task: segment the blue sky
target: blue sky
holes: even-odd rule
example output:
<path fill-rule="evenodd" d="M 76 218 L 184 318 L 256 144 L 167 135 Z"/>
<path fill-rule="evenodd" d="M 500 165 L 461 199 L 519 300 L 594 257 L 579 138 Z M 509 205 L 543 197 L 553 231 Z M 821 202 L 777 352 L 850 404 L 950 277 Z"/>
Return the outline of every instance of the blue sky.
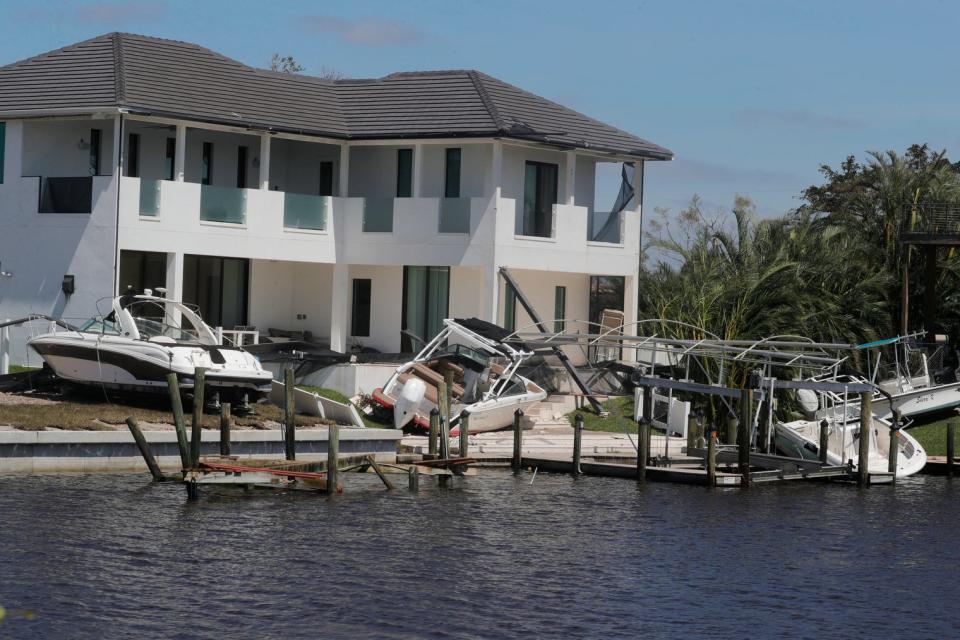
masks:
<path fill-rule="evenodd" d="M 960 3 L 943 1 L 686 0 L 461 2 L 436 0 L 323 2 L 246 0 L 25 2 L 2 1 L 5 19 L 0 30 L 0 62 L 10 62 L 108 31 L 122 30 L 196 42 L 251 65 L 266 66 L 273 51 L 293 55 L 310 73 L 329 67 L 351 77 L 381 76 L 394 71 L 445 68 L 476 68 L 673 149 L 677 160 L 651 166 L 646 183 L 646 205 L 680 208 L 697 192 L 710 208 L 729 206 L 736 193 L 752 196 L 761 215 L 774 215 L 797 205 L 799 190 L 817 180 L 820 163 L 838 164 L 848 153 L 863 156 L 867 150 L 904 149 L 913 142 L 926 142 L 960 159 L 960 133 L 957 129 Z M 612 171 L 604 174 L 601 186 L 611 201 L 616 186 Z"/>

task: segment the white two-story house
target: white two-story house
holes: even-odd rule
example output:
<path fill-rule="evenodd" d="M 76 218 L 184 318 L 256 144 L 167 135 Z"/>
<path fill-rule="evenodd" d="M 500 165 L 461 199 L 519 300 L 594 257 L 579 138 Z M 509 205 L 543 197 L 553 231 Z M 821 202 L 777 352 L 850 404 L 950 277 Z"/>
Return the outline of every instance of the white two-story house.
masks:
<path fill-rule="evenodd" d="M 196 304 L 210 325 L 300 331 L 340 352 L 361 346 L 391 352 L 410 350 L 408 334 L 430 338 L 445 317 L 477 317 L 518 329 L 530 321 L 498 277 L 498 267 L 507 266 L 544 319 L 596 317 L 602 307 L 620 306 L 629 322 L 636 316 L 644 162 L 671 159 L 671 151 L 474 70 L 400 73 L 377 79 L 329 80 L 252 68 L 194 44 L 113 32 L 0 68 L 0 271 L 0 319 L 42 313 L 76 323 L 107 310 L 103 301 L 124 290 L 165 287 L 168 296 Z M 601 163 L 632 163 L 635 201 L 616 215 L 594 209 L 596 168 Z M 23 345 L 14 339 L 14 362 L 27 358 Z"/>

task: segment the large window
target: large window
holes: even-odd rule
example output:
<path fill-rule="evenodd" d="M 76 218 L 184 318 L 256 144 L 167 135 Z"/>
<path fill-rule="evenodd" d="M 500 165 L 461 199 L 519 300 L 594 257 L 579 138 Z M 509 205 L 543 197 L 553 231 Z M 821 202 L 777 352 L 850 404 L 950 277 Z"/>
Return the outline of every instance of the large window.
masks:
<path fill-rule="evenodd" d="M 402 329 L 427 342 L 439 333 L 448 314 L 449 284 L 449 267 L 419 266 L 404 266 Z M 406 333 L 402 335 L 401 348 L 404 352 L 413 351 L 415 346 L 411 338 Z"/>
<path fill-rule="evenodd" d="M 172 182 L 175 178 L 175 168 L 176 138 L 167 138 L 164 163 L 164 178 Z"/>
<path fill-rule="evenodd" d="M 130 133 L 128 137 L 127 156 L 127 176 L 132 177 L 140 177 L 140 172 L 139 168 L 140 160 L 140 135 L 135 133 Z"/>
<path fill-rule="evenodd" d="M 447 148 L 445 155 L 445 182 L 444 197 L 449 198 L 460 198 L 461 176 L 461 148 Z"/>
<path fill-rule="evenodd" d="M 516 231 L 518 235 L 541 237 L 553 237 L 553 207 L 557 202 L 558 180 L 558 166 L 554 164 L 528 161 L 525 168 L 524 200 L 522 216 L 517 222 L 517 227 Z"/>
<path fill-rule="evenodd" d="M 397 180 L 396 197 L 412 197 L 413 154 L 413 150 L 409 148 L 398 149 L 397 156 Z"/>
<path fill-rule="evenodd" d="M 215 257 L 210 256 L 185 255 L 184 261 L 183 302 L 197 305 L 204 320 L 208 325 L 229 328 L 247 325 L 247 309 L 249 266 L 248 260 L 244 259 Z"/>
<path fill-rule="evenodd" d="M 143 293 L 144 289 L 155 289 L 166 286 L 166 265 L 167 257 L 165 253 L 158 252 L 132 251 L 122 250 L 120 258 L 119 293 L 124 293 L 131 290 L 138 294 Z"/>
<path fill-rule="evenodd" d="M 201 184 L 206 185 L 210 185 L 212 176 L 213 148 L 213 143 L 209 142 L 203 142 L 202 147 L 201 174 Z"/>
<path fill-rule="evenodd" d="M 371 301 L 372 283 L 371 279 L 353 279 L 351 326 L 351 336 L 360 337 L 369 337 L 370 333 Z"/>
<path fill-rule="evenodd" d="M 101 146 L 102 133 L 100 129 L 91 129 L 90 135 L 89 156 L 89 175 L 96 176 L 100 175 L 100 170 Z"/>
<path fill-rule="evenodd" d="M 625 278 L 621 276 L 590 276 L 590 290 L 589 313 L 591 322 L 599 323 L 605 309 L 624 311 Z"/>
<path fill-rule="evenodd" d="M 319 180 L 319 184 L 318 195 L 325 196 L 333 196 L 333 162 L 329 161 L 320 161 Z"/>
<path fill-rule="evenodd" d="M 5 147 L 5 130 L 6 122 L 0 122 L 0 183 L 1 185 L 4 181 Z"/>
<path fill-rule="evenodd" d="M 563 321 L 566 316 L 566 286 L 556 286 L 555 289 L 554 332 L 561 332 L 565 330 L 565 322 Z"/>

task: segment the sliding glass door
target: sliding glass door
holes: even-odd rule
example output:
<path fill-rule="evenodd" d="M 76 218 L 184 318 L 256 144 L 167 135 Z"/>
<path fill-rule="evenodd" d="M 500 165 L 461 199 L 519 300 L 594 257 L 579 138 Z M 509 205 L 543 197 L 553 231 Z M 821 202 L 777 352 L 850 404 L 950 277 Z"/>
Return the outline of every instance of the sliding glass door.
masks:
<path fill-rule="evenodd" d="M 449 310 L 449 267 L 417 266 L 404 266 L 402 328 L 401 351 L 406 352 L 416 351 L 420 347 L 408 333 L 427 342 L 438 334 L 443 327 L 443 320 L 447 318 Z"/>
<path fill-rule="evenodd" d="M 249 262 L 245 259 L 190 255 L 185 255 L 184 266 L 183 298 L 185 303 L 197 305 L 205 322 L 212 326 L 220 326 L 228 329 L 247 325 Z"/>
<path fill-rule="evenodd" d="M 527 161 L 525 168 L 524 196 L 522 218 L 517 221 L 516 233 L 519 235 L 548 238 L 553 236 L 553 207 L 557 202 L 558 180 L 558 166 L 555 164 Z"/>

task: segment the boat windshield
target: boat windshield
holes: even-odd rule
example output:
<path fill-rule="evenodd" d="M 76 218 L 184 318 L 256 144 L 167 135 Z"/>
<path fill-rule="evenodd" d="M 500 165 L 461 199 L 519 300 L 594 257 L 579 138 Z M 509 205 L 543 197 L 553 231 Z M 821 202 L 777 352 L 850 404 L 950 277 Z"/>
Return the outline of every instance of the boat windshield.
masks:
<path fill-rule="evenodd" d="M 436 351 L 432 357 L 453 357 L 453 359 L 466 359 L 475 362 L 480 370 L 484 369 L 490 360 L 490 357 L 484 353 L 472 347 L 462 344 L 446 344 L 443 348 Z"/>
<path fill-rule="evenodd" d="M 94 317 L 85 322 L 79 329 L 82 332 L 89 333 L 120 335 L 119 327 L 111 320 L 100 317 Z"/>
<path fill-rule="evenodd" d="M 178 342 L 198 342 L 198 338 L 195 330 L 186 329 L 169 322 L 170 317 L 164 304 L 149 300 L 142 300 L 126 305 L 125 309 L 133 319 L 141 338 L 147 340 L 157 337 L 163 337 L 170 338 Z"/>

